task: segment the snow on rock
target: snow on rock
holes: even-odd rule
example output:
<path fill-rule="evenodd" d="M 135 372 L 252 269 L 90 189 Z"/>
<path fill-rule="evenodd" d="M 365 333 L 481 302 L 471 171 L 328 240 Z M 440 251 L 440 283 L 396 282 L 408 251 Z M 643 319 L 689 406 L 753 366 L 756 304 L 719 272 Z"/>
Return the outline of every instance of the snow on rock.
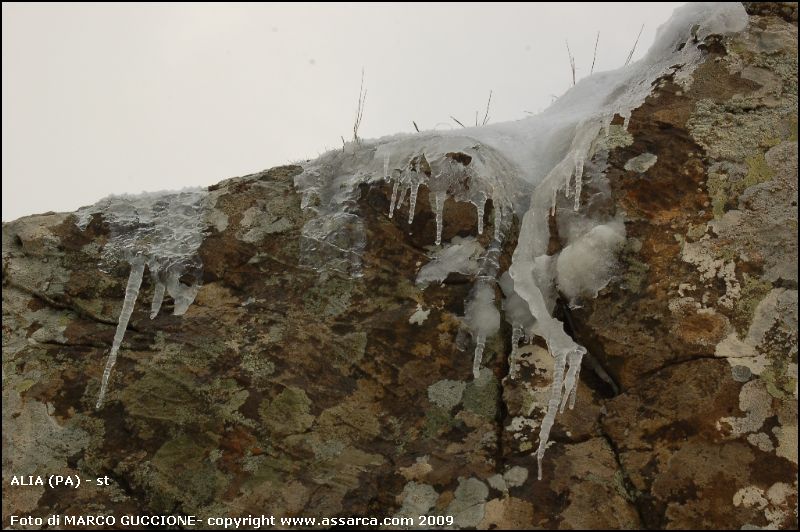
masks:
<path fill-rule="evenodd" d="M 607 224 L 597 225 L 574 242 L 565 247 L 558 256 L 556 267 L 557 282 L 560 291 L 572 301 L 581 296 L 594 297 L 609 281 L 616 262 L 616 252 L 624 244 L 625 238 L 624 224 L 620 221 L 613 221 Z"/>

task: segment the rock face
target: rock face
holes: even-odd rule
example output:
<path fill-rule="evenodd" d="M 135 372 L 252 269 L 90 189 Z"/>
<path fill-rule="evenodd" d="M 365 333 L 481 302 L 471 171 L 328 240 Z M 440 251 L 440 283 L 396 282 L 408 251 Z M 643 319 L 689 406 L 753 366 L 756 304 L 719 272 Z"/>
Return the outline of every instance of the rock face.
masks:
<path fill-rule="evenodd" d="M 204 266 L 203 285 L 185 316 L 148 316 L 153 287 L 145 277 L 102 410 L 93 409 L 125 290 L 127 270 L 97 271 L 100 250 L 110 234 L 99 215 L 81 232 L 70 213 L 33 216 L 3 224 L 3 526 L 10 526 L 9 515 L 188 514 L 204 517 L 259 515 L 325 517 L 451 516 L 457 528 L 797 528 L 797 7 L 751 3 L 749 28 L 735 36 L 705 40 L 706 57 L 688 91 L 664 77 L 607 156 L 612 203 L 603 207 L 624 214 L 627 238 L 615 280 L 580 308 L 563 311 L 572 333 L 609 376 L 585 362 L 574 410 L 557 417 L 541 481 L 536 480 L 535 446 L 553 364 L 545 348 L 535 342 L 520 348 L 520 360 L 509 368 L 510 326 L 487 342 L 482 372 L 473 380 L 470 349 L 460 322 L 470 285 L 466 275 L 453 275 L 422 290 L 414 281 L 432 248 L 437 226 L 423 187 L 412 226 L 404 213 L 389 219 L 390 185 L 362 185 L 357 207 L 367 235 L 360 278 L 319 274 L 299 266 L 300 231 L 308 219 L 292 181 L 302 168 L 288 166 L 225 181 L 209 189 L 216 204 L 199 254 Z M 109 487 L 84 483 L 79 489 L 10 485 L 14 475 L 110 476 Z M 474 210 L 467 204 L 446 205 L 443 240 L 474 235 Z M 559 248 L 558 219 L 551 218 L 551 248 Z M 513 237 L 500 258 L 501 271 L 508 269 Z M 593 184 L 588 179 L 582 194 L 589 198 Z M 491 230 L 477 239 L 485 246 Z"/>

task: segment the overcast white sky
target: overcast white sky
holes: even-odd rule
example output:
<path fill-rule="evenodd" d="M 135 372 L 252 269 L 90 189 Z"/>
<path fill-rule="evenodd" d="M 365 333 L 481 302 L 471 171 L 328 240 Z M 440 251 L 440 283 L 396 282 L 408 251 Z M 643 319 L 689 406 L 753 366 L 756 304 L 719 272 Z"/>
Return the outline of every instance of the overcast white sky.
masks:
<path fill-rule="evenodd" d="M 600 34 L 595 72 L 622 66 L 642 24 L 644 28 L 634 58 L 641 56 L 653 41 L 656 29 L 680 3 L 614 4 L 325 5 L 165 4 L 160 5 L 72 4 L 2 4 L 2 220 L 48 211 L 71 211 L 107 195 L 213 184 L 225 178 L 305 159 L 342 144 L 339 136 L 351 137 L 362 67 L 368 92 L 360 135 L 367 138 L 413 130 L 412 119 L 423 129 L 457 127 L 449 116 L 474 125 L 476 109 L 483 115 L 489 91 L 493 91 L 489 122 L 513 120 L 541 110 L 571 85 L 565 38 L 575 56 L 579 78 L 589 73 L 597 30 Z"/>

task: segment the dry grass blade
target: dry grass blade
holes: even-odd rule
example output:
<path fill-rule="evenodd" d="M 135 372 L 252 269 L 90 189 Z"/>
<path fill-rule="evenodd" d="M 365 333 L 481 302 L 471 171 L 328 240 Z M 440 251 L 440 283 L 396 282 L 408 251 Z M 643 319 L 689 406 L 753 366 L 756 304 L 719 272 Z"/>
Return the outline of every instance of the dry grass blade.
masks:
<path fill-rule="evenodd" d="M 366 91 L 364 88 L 364 70 L 362 67 L 362 72 L 360 89 L 359 94 L 357 111 L 355 120 L 353 128 L 353 139 L 355 143 L 360 143 L 360 138 L 358 135 L 358 131 L 360 127 L 363 117 L 364 106 L 366 97 Z"/>
<path fill-rule="evenodd" d="M 492 90 L 490 90 L 490 91 L 487 103 L 486 108 L 485 114 L 481 125 L 485 125 L 488 123 L 489 117 L 489 112 L 492 96 Z"/>
<path fill-rule="evenodd" d="M 571 53 L 567 39 L 565 41 L 569 59 L 572 77 L 572 85 L 574 86 L 576 83 L 576 72 L 575 61 L 574 57 Z"/>
<path fill-rule="evenodd" d="M 636 39 L 630 52 L 629 53 L 624 65 L 625 66 L 627 66 L 630 62 L 632 58 L 641 35 L 644 27 L 644 23 L 642 25 Z"/>
<path fill-rule="evenodd" d="M 466 128 L 466 126 L 457 119 L 451 115 L 450 118 L 459 125 L 463 128 Z"/>
<path fill-rule="evenodd" d="M 590 71 L 590 75 L 592 75 L 596 60 L 598 44 L 599 40 L 600 31 L 597 32 L 596 40 L 594 48 L 593 59 Z"/>

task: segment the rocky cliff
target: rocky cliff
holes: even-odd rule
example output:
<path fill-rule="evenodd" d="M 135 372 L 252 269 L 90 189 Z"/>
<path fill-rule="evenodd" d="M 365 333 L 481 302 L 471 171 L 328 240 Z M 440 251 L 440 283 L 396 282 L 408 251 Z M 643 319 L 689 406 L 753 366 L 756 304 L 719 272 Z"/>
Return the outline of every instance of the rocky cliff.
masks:
<path fill-rule="evenodd" d="M 210 186 L 209 230 L 198 250 L 203 284 L 184 316 L 148 315 L 153 282 L 145 276 L 103 407 L 94 406 L 125 293 L 128 270 L 121 265 L 103 272 L 97 266 L 112 230 L 102 216 L 93 216 L 82 231 L 73 214 L 43 214 L 3 223 L 3 526 L 12 515 L 153 514 L 224 516 L 264 515 L 321 517 L 451 516 L 456 528 L 797 528 L 797 4 L 747 4 L 749 26 L 734 36 L 708 36 L 701 45 L 704 55 L 688 86 L 664 75 L 626 126 L 613 129 L 604 181 L 593 180 L 588 169 L 581 194 L 587 202 L 601 187 L 608 201 L 591 207 L 624 217 L 626 238 L 613 279 L 598 295 L 576 307 L 558 306 L 570 336 L 588 349 L 574 408 L 557 417 L 540 480 L 536 480 L 535 447 L 554 365 L 543 343 L 523 344 L 512 361 L 509 324 L 488 340 L 479 377 L 473 378 L 471 353 L 461 318 L 471 285 L 470 274 L 454 274 L 423 289 L 414 281 L 433 248 L 437 223 L 424 187 L 412 225 L 406 224 L 407 206 L 390 219 L 391 184 L 361 184 L 355 205 L 366 235 L 359 276 L 325 274 L 301 266 L 301 229 L 310 218 L 293 183 L 303 168 L 288 165 Z M 15 475 L 109 476 L 110 486 L 85 483 L 79 488 L 10 485 Z M 442 240 L 475 235 L 474 208 L 447 200 Z M 500 272 L 509 268 L 520 220 L 516 218 L 499 257 Z M 550 247 L 555 253 L 563 246 L 557 213 L 550 216 Z M 476 239 L 487 246 L 491 230 Z"/>

